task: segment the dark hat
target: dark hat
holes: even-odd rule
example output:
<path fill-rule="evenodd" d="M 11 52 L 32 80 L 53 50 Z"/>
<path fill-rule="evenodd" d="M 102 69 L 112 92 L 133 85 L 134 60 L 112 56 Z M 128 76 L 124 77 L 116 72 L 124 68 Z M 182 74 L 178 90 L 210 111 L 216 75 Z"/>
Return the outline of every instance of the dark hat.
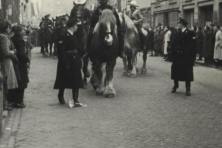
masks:
<path fill-rule="evenodd" d="M 183 24 L 181 25 L 187 26 L 188 24 L 188 23 L 185 19 L 181 18 L 180 17 L 178 23 Z"/>
<path fill-rule="evenodd" d="M 13 25 L 12 30 L 14 33 L 19 33 L 23 30 L 22 26 L 16 25 L 18 26 L 14 26 Z"/>
<path fill-rule="evenodd" d="M 70 17 L 67 23 L 67 27 L 71 27 L 75 25 L 77 23 L 77 19 L 73 17 Z"/>

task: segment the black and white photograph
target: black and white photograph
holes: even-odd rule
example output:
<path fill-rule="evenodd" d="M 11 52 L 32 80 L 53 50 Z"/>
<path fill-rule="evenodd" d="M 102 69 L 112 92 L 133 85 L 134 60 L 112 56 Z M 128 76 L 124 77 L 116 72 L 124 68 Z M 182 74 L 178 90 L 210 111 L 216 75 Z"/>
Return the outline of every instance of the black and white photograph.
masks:
<path fill-rule="evenodd" d="M 0 148 L 222 148 L 222 0 L 0 0 Z"/>

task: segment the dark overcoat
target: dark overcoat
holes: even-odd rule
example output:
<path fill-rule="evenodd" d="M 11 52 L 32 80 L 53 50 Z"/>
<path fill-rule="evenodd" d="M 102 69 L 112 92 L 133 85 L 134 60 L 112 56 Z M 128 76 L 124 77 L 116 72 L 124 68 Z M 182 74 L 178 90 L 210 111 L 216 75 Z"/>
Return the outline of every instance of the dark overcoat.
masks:
<path fill-rule="evenodd" d="M 196 32 L 196 50 L 198 54 L 202 56 L 203 54 L 203 36 L 204 38 L 203 33 L 200 29 L 200 31 Z"/>
<path fill-rule="evenodd" d="M 13 38 L 12 36 L 12 41 L 16 50 L 16 55 L 18 59 L 18 61 L 16 62 L 14 62 L 14 66 L 17 77 L 17 81 L 18 81 L 19 88 L 23 89 L 27 88 L 28 82 L 29 82 L 28 69 L 28 65 L 30 62 L 30 61 L 27 50 L 25 45 L 25 41 L 24 41 L 22 36 L 16 35 Z"/>
<path fill-rule="evenodd" d="M 147 50 L 151 51 L 152 50 L 154 49 L 154 32 L 149 30 L 148 33 L 148 35 L 146 41 Z"/>
<path fill-rule="evenodd" d="M 207 59 L 211 60 L 213 59 L 214 51 L 215 38 L 215 34 L 213 30 L 211 29 L 207 29 L 204 31 L 203 42 L 203 56 Z"/>
<path fill-rule="evenodd" d="M 54 89 L 66 89 L 64 88 L 71 89 L 75 89 L 82 88 L 83 86 L 83 82 L 81 70 L 82 68 L 82 62 L 81 58 L 82 54 L 83 54 L 81 49 L 79 46 L 78 38 L 74 32 L 74 35 L 73 35 L 67 31 L 66 32 L 63 41 L 63 43 L 61 47 L 58 52 L 60 54 L 59 56 L 57 68 L 57 73 Z"/>
<path fill-rule="evenodd" d="M 194 34 L 190 31 L 187 28 L 183 33 L 180 29 L 174 36 L 172 46 L 172 60 L 173 62 L 171 70 L 171 77 L 173 80 L 182 81 L 193 81 L 194 79 L 193 73 L 193 69 L 195 57 L 195 41 Z"/>

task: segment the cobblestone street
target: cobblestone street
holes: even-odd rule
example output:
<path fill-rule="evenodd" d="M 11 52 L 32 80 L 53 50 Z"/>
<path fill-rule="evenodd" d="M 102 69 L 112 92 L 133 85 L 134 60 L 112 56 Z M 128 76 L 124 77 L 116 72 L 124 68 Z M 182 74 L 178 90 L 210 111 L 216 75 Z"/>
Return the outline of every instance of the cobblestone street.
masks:
<path fill-rule="evenodd" d="M 114 84 L 117 91 L 117 97 L 110 99 L 96 96 L 91 87 L 85 90 L 81 90 L 80 100 L 89 106 L 86 108 L 78 108 L 70 109 L 66 106 L 62 106 L 58 104 L 57 95 L 57 91 L 53 90 L 54 80 L 55 80 L 57 59 L 53 58 L 43 57 L 36 48 L 33 53 L 30 75 L 30 83 L 26 93 L 25 101 L 27 106 L 22 112 L 21 121 L 16 137 L 15 147 L 18 148 L 218 148 L 222 147 L 222 71 L 217 69 L 200 66 L 195 66 L 195 81 L 193 84 L 191 97 L 186 97 L 184 93 L 185 91 L 184 84 L 182 84 L 177 94 L 171 94 L 172 82 L 170 79 L 170 72 L 171 64 L 166 62 L 158 57 L 150 57 L 148 61 L 148 74 L 134 79 L 122 76 L 123 70 L 122 64 L 119 60 L 115 70 L 115 79 Z M 71 96 L 71 91 L 66 91 L 66 100 Z"/>

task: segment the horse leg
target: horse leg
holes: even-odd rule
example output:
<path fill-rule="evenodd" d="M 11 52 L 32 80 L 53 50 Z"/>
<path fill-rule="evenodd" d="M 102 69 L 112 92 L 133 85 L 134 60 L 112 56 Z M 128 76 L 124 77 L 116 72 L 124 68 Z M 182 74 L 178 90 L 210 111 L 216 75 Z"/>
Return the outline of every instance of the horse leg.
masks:
<path fill-rule="evenodd" d="M 105 87 L 104 96 L 108 98 L 112 98 L 116 96 L 116 91 L 113 85 L 113 76 L 114 70 L 116 63 L 116 59 L 113 60 L 108 62 L 106 66 L 106 72 L 105 83 Z"/>
<path fill-rule="evenodd" d="M 123 62 L 124 70 L 123 75 L 127 75 L 128 70 L 127 57 L 125 53 L 122 58 Z"/>
<path fill-rule="evenodd" d="M 45 45 L 41 44 L 41 54 L 45 55 L 44 54 L 44 46 Z"/>
<path fill-rule="evenodd" d="M 102 95 L 103 93 L 102 77 L 103 76 L 102 72 L 101 68 L 102 70 L 102 63 L 101 63 L 98 61 L 94 61 L 92 67 L 93 71 L 93 75 L 91 79 L 91 83 L 93 87 L 96 91 L 97 96 L 98 95 Z"/>
<path fill-rule="evenodd" d="M 130 78 L 131 77 L 135 78 L 137 75 L 137 52 L 135 51 L 133 51 L 132 54 L 130 61 L 131 65 L 131 69 L 132 69 L 130 74 Z"/>
<path fill-rule="evenodd" d="M 48 51 L 48 47 L 47 43 L 44 43 L 44 55 L 47 55 Z"/>
<path fill-rule="evenodd" d="M 143 64 L 141 73 L 144 74 L 148 73 L 147 72 L 147 56 L 148 52 L 149 51 L 145 50 L 143 52 Z"/>
<path fill-rule="evenodd" d="M 89 58 L 88 55 L 84 57 L 83 60 L 83 68 L 84 76 L 85 78 L 89 78 L 90 77 L 90 73 L 88 67 L 89 62 Z"/>
<path fill-rule="evenodd" d="M 87 88 L 87 78 L 91 77 L 90 76 L 90 73 L 88 69 L 89 58 L 90 57 L 86 56 L 84 57 L 83 58 L 83 67 L 84 81 L 84 88 Z"/>
<path fill-rule="evenodd" d="M 54 54 L 52 53 L 53 43 L 51 41 L 49 45 L 50 45 L 50 55 Z"/>

